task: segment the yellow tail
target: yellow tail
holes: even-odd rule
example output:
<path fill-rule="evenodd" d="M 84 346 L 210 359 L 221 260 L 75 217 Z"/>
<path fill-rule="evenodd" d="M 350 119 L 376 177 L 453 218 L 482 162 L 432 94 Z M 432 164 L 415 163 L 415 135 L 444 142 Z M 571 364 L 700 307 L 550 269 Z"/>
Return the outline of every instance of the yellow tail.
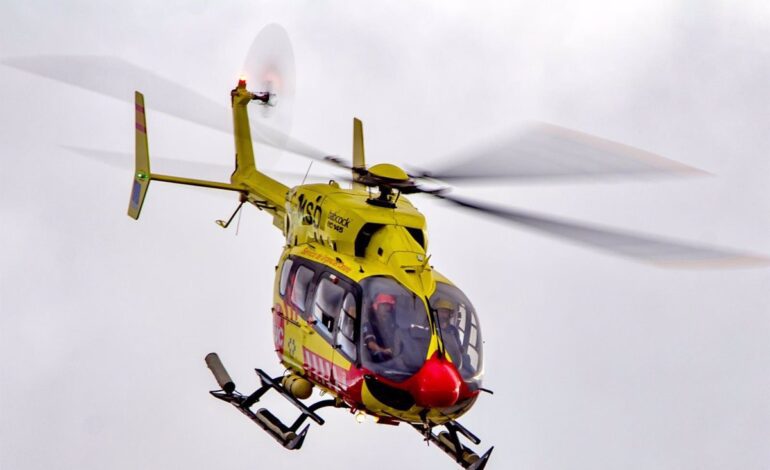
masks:
<path fill-rule="evenodd" d="M 245 197 L 247 190 L 243 186 L 220 182 L 195 179 L 151 173 L 150 169 L 144 97 L 138 90 L 135 94 L 135 171 L 128 211 L 128 215 L 134 219 L 138 219 L 151 181 L 158 181 L 232 191 L 240 193 Z"/>
<path fill-rule="evenodd" d="M 285 226 L 283 218 L 285 211 L 284 206 L 289 187 L 257 170 L 255 163 L 247 106 L 257 95 L 247 90 L 245 80 L 240 80 L 238 85 L 231 93 L 236 154 L 236 167 L 231 177 L 231 183 L 248 191 L 250 201 L 256 204 L 274 216 L 273 224 L 283 231 Z"/>
<path fill-rule="evenodd" d="M 247 91 L 245 81 L 241 80 L 238 85 L 231 93 L 233 111 L 234 127 L 234 135 L 236 152 L 235 159 L 235 170 L 231 177 L 231 183 L 236 183 L 252 179 L 257 172 L 255 162 L 252 144 L 251 133 L 246 107 L 252 99 L 253 94 Z"/>
<path fill-rule="evenodd" d="M 356 178 L 356 170 L 366 170 L 363 134 L 362 122 L 359 118 L 354 118 L 353 152 L 353 175 L 352 175 L 354 182 L 352 186 L 355 189 L 365 190 L 366 186 L 360 183 L 355 182 Z"/>

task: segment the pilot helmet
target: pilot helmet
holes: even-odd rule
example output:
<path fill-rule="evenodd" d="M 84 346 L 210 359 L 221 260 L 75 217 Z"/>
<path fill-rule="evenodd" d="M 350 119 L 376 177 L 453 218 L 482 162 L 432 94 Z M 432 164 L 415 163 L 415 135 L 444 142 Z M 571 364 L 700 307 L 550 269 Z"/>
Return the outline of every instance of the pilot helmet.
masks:
<path fill-rule="evenodd" d="M 454 303 L 450 300 L 448 299 L 442 298 L 435 302 L 434 307 L 436 310 L 440 309 L 451 310 L 449 311 L 454 311 L 455 307 Z"/>
<path fill-rule="evenodd" d="M 377 309 L 380 304 L 389 304 L 395 308 L 396 302 L 395 297 L 389 294 L 379 293 L 375 298 L 373 304 L 373 309 Z"/>

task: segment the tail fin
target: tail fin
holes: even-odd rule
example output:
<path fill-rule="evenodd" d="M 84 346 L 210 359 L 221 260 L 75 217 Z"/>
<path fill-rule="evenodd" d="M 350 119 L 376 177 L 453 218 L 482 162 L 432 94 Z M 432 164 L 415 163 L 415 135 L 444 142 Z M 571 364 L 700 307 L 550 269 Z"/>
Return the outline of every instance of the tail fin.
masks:
<path fill-rule="evenodd" d="M 135 94 L 135 169 L 133 185 L 128 210 L 128 216 L 138 220 L 150 182 L 153 180 L 177 184 L 194 186 L 239 192 L 244 198 L 248 190 L 242 186 L 214 181 L 196 179 L 160 174 L 153 174 L 150 170 L 147 131 L 145 107 L 143 95 L 138 90 Z"/>
<path fill-rule="evenodd" d="M 246 84 L 245 80 L 239 80 L 237 87 L 231 92 L 233 115 L 234 134 L 236 151 L 235 160 L 235 170 L 231 177 L 231 183 L 236 184 L 253 179 L 257 173 L 252 143 L 248 113 L 246 107 L 252 99 L 254 95 L 246 89 Z"/>
<path fill-rule="evenodd" d="M 360 119 L 354 117 L 353 148 L 353 174 L 352 176 L 355 182 L 356 176 L 356 169 L 366 169 L 365 160 L 364 145 L 362 123 Z M 365 186 L 360 183 L 354 182 L 353 185 L 353 189 L 365 189 Z"/>
<path fill-rule="evenodd" d="M 138 90 L 135 94 L 135 169 L 133 185 L 128 210 L 128 215 L 134 219 L 138 219 L 151 178 L 147 135 L 147 130 L 143 95 Z"/>
<path fill-rule="evenodd" d="M 273 215 L 275 226 L 284 229 L 284 205 L 288 188 L 283 184 L 256 170 L 250 137 L 248 117 L 245 107 L 254 95 L 246 91 L 244 82 L 232 92 L 234 117 L 236 152 L 236 170 L 231 176 L 231 183 L 197 179 L 152 173 L 150 171 L 145 106 L 143 94 L 135 91 L 135 170 L 131 196 L 128 209 L 128 215 L 135 219 L 139 217 L 150 182 L 154 180 L 163 182 L 238 192 L 242 203 L 248 200 Z"/>

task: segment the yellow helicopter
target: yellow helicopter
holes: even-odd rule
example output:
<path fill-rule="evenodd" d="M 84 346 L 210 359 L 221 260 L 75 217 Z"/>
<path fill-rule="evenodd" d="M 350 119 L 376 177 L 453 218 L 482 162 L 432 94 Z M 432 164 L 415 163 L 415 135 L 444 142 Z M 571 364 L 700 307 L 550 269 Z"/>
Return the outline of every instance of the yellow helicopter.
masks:
<path fill-rule="evenodd" d="M 411 194 L 427 195 L 468 210 L 617 254 L 661 265 L 699 266 L 765 263 L 762 257 L 617 231 L 474 201 L 454 195 L 444 182 L 548 176 L 665 172 L 689 173 L 695 170 L 640 150 L 559 127 L 544 125 L 510 143 L 493 145 L 469 159 L 454 161 L 435 171 L 407 171 L 393 164 L 366 165 L 362 122 L 354 118 L 352 164 L 309 150 L 307 146 L 282 136 L 275 145 L 347 170 L 351 176 L 321 184 L 302 184 L 291 188 L 259 169 L 251 141 L 270 142 L 269 132 L 254 139 L 247 106 L 252 103 L 267 107 L 274 105 L 275 93 L 270 90 L 250 91 L 243 78 L 230 93 L 235 149 L 235 169 L 228 183 L 152 173 L 149 157 L 145 100 L 140 91 L 134 94 L 135 124 L 135 165 L 128 214 L 138 220 L 151 182 L 156 181 L 224 190 L 238 194 L 239 204 L 228 220 L 216 222 L 226 229 L 246 202 L 269 214 L 275 227 L 283 233 L 285 243 L 276 268 L 271 316 L 275 352 L 286 373 L 276 377 L 257 369 L 262 386 L 250 394 L 240 393 L 215 352 L 205 358 L 220 388 L 210 394 L 233 405 L 287 449 L 300 450 L 309 429 L 308 419 L 322 425 L 324 421 L 317 411 L 325 407 L 345 408 L 358 417 L 371 416 L 380 424 L 412 426 L 464 468 L 480 470 L 488 463 L 493 447 L 480 454 L 470 447 L 482 441 L 457 421 L 487 389 L 482 387 L 483 363 L 481 324 L 473 305 L 461 290 L 435 269 L 429 253 L 426 219 L 408 199 Z M 106 74 L 134 77 L 136 70 L 121 62 L 76 58 L 80 70 L 98 68 L 102 73 L 90 73 L 99 82 L 61 77 L 48 58 L 5 62 L 12 66 L 117 96 L 97 78 Z M 277 392 L 300 410 L 298 418 L 287 424 L 265 408 L 252 410 L 265 393 Z M 315 387 L 331 397 L 305 405 Z M 164 109 L 171 114 L 184 114 L 177 109 Z"/>
<path fill-rule="evenodd" d="M 403 196 L 419 189 L 406 173 L 395 165 L 381 164 L 366 168 L 361 120 L 354 120 L 353 188 L 345 189 L 333 180 L 326 184 L 309 184 L 290 188 L 256 169 L 247 106 L 252 101 L 269 104 L 269 92 L 249 92 L 243 79 L 231 93 L 237 163 L 229 184 L 152 173 L 150 169 L 144 97 L 137 91 L 135 104 L 136 170 L 127 214 L 138 219 L 151 180 L 239 192 L 240 204 L 228 221 L 217 221 L 226 229 L 246 201 L 268 213 L 287 240 L 277 268 L 272 311 L 274 347 L 288 373 L 276 379 L 257 368 L 263 386 L 251 395 L 240 395 L 215 352 L 205 358 L 222 389 L 211 394 L 236 406 L 288 449 L 300 449 L 309 427 L 298 430 L 307 417 L 322 425 L 323 420 L 315 411 L 324 406 L 345 407 L 356 413 L 366 413 L 385 424 L 411 423 L 466 468 L 484 468 L 492 449 L 480 456 L 459 442 L 459 434 L 478 444 L 481 440 L 454 420 L 471 408 L 482 389 L 482 342 L 478 316 L 466 296 L 429 264 L 425 217 Z M 277 391 L 300 409 L 300 417 L 289 426 L 264 408 L 254 412 L 250 409 L 270 388 Z M 308 399 L 315 385 L 335 398 L 307 406 L 299 400 Z M 431 429 L 444 425 L 448 430 L 437 435 Z M 328 160 L 342 166 L 340 160 Z"/>
<path fill-rule="evenodd" d="M 276 271 L 272 312 L 274 347 L 287 373 L 275 379 L 257 368 L 263 386 L 250 395 L 239 394 L 215 352 L 205 359 L 222 389 L 211 394 L 234 405 L 288 449 L 300 449 L 309 427 L 298 430 L 307 417 L 322 425 L 317 409 L 328 406 L 349 408 L 353 413 L 367 413 L 383 424 L 409 423 L 465 468 L 478 469 L 485 467 L 493 447 L 480 456 L 459 440 L 461 436 L 478 445 L 481 440 L 457 422 L 486 389 L 482 388 L 483 352 L 479 318 L 467 296 L 430 265 L 425 218 L 404 195 L 419 193 L 429 194 L 463 206 L 624 254 L 659 262 L 746 261 L 735 254 L 603 230 L 513 211 L 495 209 L 450 195 L 446 189 L 424 189 L 417 181 L 432 175 L 411 175 L 391 163 L 366 167 L 361 120 L 354 119 L 352 166 L 348 166 L 336 157 L 325 157 L 326 161 L 351 170 L 352 188 L 344 188 L 332 179 L 326 184 L 307 184 L 290 188 L 256 169 L 247 106 L 252 101 L 269 104 L 270 92 L 250 92 L 242 79 L 231 93 L 236 159 L 230 184 L 155 174 L 150 171 L 143 95 L 136 93 L 136 168 L 128 214 L 138 219 L 149 184 L 153 180 L 233 191 L 240 194 L 240 204 L 228 221 L 217 221 L 225 229 L 246 201 L 269 214 L 286 240 Z M 250 408 L 270 389 L 277 391 L 300 409 L 300 417 L 288 426 L 264 408 L 254 412 Z M 333 397 L 306 407 L 300 400 L 309 398 L 314 385 Z M 441 425 L 447 430 L 434 433 Z"/>

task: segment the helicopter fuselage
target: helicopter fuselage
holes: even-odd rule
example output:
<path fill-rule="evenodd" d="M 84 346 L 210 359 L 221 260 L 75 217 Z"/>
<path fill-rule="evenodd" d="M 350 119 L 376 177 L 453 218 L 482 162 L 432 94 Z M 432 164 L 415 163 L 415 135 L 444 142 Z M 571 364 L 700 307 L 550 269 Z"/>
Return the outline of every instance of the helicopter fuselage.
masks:
<path fill-rule="evenodd" d="M 404 197 L 399 197 L 390 208 L 371 203 L 372 197 L 367 190 L 345 189 L 331 181 L 327 184 L 304 185 L 288 190 L 285 211 L 286 245 L 276 269 L 272 314 L 275 349 L 283 365 L 294 374 L 301 376 L 347 403 L 353 410 L 367 412 L 386 422 L 392 420 L 440 423 L 457 418 L 471 407 L 479 393 L 482 372 L 480 332 L 477 319 L 467 298 L 452 294 L 457 289 L 428 263 L 425 217 Z M 430 299 L 437 293 L 437 285 L 454 301 L 453 326 L 439 320 Z M 373 305 L 380 294 L 393 300 L 384 321 Z M 373 354 L 373 350 L 387 347 L 392 350 L 385 356 Z M 380 333 L 383 338 L 375 340 L 364 333 L 368 330 Z"/>

